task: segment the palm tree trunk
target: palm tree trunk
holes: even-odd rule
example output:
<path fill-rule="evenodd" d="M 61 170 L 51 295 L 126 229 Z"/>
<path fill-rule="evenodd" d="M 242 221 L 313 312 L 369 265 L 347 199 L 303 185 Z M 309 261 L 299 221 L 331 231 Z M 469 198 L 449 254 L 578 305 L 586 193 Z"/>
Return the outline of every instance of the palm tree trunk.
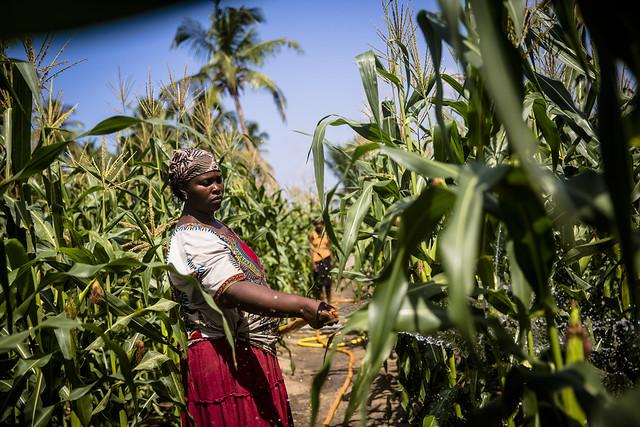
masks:
<path fill-rule="evenodd" d="M 234 102 L 239 123 L 243 135 L 243 139 L 246 150 L 251 154 L 252 161 L 264 183 L 273 190 L 277 190 L 277 183 L 271 173 L 271 168 L 267 163 L 249 138 L 248 135 L 248 130 L 245 119 L 244 114 L 237 91 L 230 91 L 230 94 Z"/>
<path fill-rule="evenodd" d="M 242 107 L 241 106 L 238 93 L 235 91 L 231 91 L 231 95 L 233 99 L 235 105 L 236 111 L 238 117 L 241 130 L 244 135 L 248 135 L 248 130 L 246 124 Z"/>

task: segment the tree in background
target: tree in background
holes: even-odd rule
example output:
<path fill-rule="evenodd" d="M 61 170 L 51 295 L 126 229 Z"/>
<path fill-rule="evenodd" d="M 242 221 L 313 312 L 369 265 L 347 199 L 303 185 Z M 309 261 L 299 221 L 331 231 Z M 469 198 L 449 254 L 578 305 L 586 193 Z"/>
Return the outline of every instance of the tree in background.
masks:
<path fill-rule="evenodd" d="M 176 47 L 185 44 L 192 50 L 195 56 L 206 61 L 198 73 L 189 77 L 192 81 L 205 87 L 208 92 L 216 95 L 230 96 L 234 103 L 240 129 L 245 136 L 245 147 L 252 156 L 259 174 L 268 182 L 274 184 L 273 178 L 268 174 L 270 169 L 248 136 L 250 132 L 240 100 L 243 91 L 248 87 L 261 90 L 265 90 L 271 94 L 282 119 L 286 120 L 285 112 L 286 100 L 282 91 L 271 78 L 257 70 L 269 58 L 275 55 L 284 47 L 300 51 L 299 43 L 284 37 L 262 42 L 258 37 L 255 25 L 264 22 L 264 17 L 260 9 L 241 7 L 220 7 L 220 1 L 215 1 L 214 10 L 210 16 L 210 24 L 207 29 L 199 22 L 190 18 L 185 19 L 176 32 L 173 44 Z"/>

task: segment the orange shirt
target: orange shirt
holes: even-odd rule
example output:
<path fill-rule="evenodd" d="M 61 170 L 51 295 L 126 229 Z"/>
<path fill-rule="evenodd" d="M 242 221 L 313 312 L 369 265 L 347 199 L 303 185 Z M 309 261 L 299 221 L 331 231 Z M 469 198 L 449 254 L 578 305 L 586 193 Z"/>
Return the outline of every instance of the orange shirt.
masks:
<path fill-rule="evenodd" d="M 309 240 L 311 244 L 311 253 L 313 262 L 317 262 L 328 257 L 332 255 L 330 248 L 330 242 L 326 234 L 326 233 L 319 234 L 313 229 L 308 235 Z"/>

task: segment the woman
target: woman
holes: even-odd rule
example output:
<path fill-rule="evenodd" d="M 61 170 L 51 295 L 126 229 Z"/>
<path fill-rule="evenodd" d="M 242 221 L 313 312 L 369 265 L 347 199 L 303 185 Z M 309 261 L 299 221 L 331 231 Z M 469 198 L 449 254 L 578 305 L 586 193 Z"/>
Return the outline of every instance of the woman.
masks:
<path fill-rule="evenodd" d="M 176 300 L 180 302 L 188 336 L 187 358 L 182 368 L 187 408 L 196 426 L 293 426 L 284 382 L 276 355 L 278 317 L 300 317 L 316 329 L 338 319 L 334 308 L 320 301 L 274 291 L 269 288 L 264 271 L 255 253 L 224 224 L 213 216 L 221 204 L 224 192 L 224 181 L 218 164 L 210 153 L 197 149 L 180 149 L 174 153 L 169 166 L 169 184 L 174 195 L 184 203 L 182 214 L 171 238 L 167 262 L 180 274 L 169 274 Z M 181 275 L 191 275 L 221 308 L 234 337 L 237 367 L 234 365 L 231 348 L 224 335 L 221 316 L 207 305 L 200 291 L 194 288 L 191 280 L 185 280 Z M 183 425 L 192 424 L 188 416 L 183 416 Z"/>
<path fill-rule="evenodd" d="M 330 271 L 332 267 L 332 253 L 330 247 L 330 242 L 324 228 L 324 223 L 320 218 L 313 221 L 314 228 L 309 232 L 308 237 L 311 246 L 310 250 L 312 258 L 313 276 L 313 284 L 316 298 L 321 298 L 323 290 L 324 290 L 327 303 L 331 303 L 332 289 L 332 280 Z"/>

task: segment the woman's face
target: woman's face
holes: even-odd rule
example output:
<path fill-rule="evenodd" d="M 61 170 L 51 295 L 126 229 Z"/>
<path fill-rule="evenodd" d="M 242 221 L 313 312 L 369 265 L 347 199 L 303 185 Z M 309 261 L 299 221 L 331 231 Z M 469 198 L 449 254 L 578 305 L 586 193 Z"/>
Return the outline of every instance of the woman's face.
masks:
<path fill-rule="evenodd" d="M 212 171 L 197 176 L 193 178 L 188 182 L 186 190 L 187 192 L 187 199 L 185 203 L 191 208 L 199 212 L 206 214 L 212 214 L 220 208 L 224 192 L 224 183 L 222 174 L 217 171 Z"/>

